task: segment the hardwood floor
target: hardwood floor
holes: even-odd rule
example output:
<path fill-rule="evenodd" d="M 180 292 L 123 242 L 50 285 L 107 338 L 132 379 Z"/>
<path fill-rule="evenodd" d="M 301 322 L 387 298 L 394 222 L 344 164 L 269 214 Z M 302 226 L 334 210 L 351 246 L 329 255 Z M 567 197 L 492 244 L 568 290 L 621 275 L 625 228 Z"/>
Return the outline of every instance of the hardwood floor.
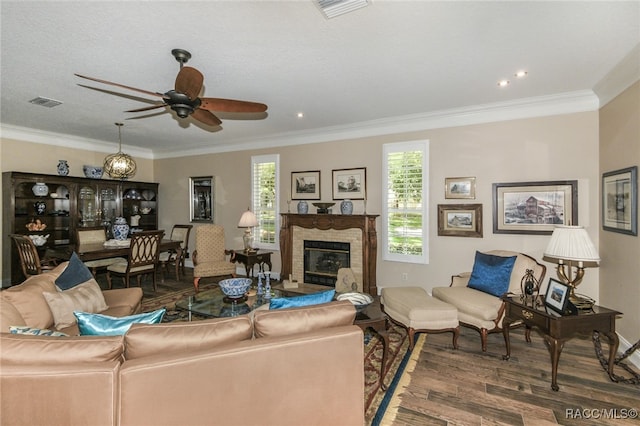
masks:
<path fill-rule="evenodd" d="M 463 329 L 457 350 L 452 349 L 450 338 L 443 334 L 428 335 L 408 386 L 401 395 L 401 402 L 393 425 L 489 425 L 493 424 L 522 425 L 562 424 L 569 425 L 609 425 L 640 424 L 637 414 L 640 409 L 640 387 L 636 385 L 612 383 L 598 362 L 591 338 L 574 338 L 565 344 L 559 363 L 558 382 L 560 389 L 557 393 L 550 389 L 551 375 L 550 356 L 541 336 L 533 331 L 531 345 L 524 340 L 524 329 L 517 329 L 511 332 L 512 357 L 509 361 L 501 360 L 505 350 L 502 334 L 490 334 L 487 353 L 481 352 L 479 335 L 471 330 Z M 615 373 L 626 377 L 625 371 L 618 367 Z"/>

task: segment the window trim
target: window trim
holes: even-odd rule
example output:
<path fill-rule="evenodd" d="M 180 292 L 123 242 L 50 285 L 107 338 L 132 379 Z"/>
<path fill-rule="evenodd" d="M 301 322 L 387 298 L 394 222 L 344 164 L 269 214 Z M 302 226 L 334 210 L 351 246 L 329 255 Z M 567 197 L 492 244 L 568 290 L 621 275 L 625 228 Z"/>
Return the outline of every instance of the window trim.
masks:
<path fill-rule="evenodd" d="M 255 170 L 254 166 L 257 164 L 266 163 L 275 163 L 275 170 L 274 189 L 275 193 L 274 202 L 274 227 L 275 236 L 274 243 L 262 243 L 255 239 L 254 240 L 254 248 L 279 251 L 280 217 L 280 190 L 280 175 L 279 166 L 280 154 L 268 154 L 266 155 L 251 156 L 251 211 L 255 213 L 259 221 L 260 219 L 256 207 L 256 194 L 254 194 Z M 253 230 L 254 235 L 260 231 L 260 226 L 256 226 Z"/>
<path fill-rule="evenodd" d="M 386 261 L 391 261 L 422 264 L 429 264 L 429 140 L 421 140 L 417 141 L 412 141 L 398 142 L 383 144 L 382 167 L 382 184 L 381 188 L 382 208 L 382 259 Z M 389 253 L 389 241 L 388 234 L 389 218 L 390 212 L 387 205 L 388 194 L 387 190 L 389 183 L 389 176 L 388 157 L 391 153 L 411 151 L 419 151 L 423 152 L 422 165 L 423 174 L 422 185 L 422 208 L 420 209 L 423 220 L 422 235 L 423 247 L 421 255 L 417 255 Z"/>

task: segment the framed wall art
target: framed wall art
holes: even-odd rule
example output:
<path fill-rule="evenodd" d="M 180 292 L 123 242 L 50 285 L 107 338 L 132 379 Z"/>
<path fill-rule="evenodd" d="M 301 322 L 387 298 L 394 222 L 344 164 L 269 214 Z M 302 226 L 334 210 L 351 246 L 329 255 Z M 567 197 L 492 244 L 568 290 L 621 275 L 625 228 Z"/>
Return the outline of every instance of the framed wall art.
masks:
<path fill-rule="evenodd" d="M 445 178 L 445 199 L 475 199 L 476 185 L 476 177 L 454 177 L 452 178 Z"/>
<path fill-rule="evenodd" d="M 637 166 L 631 167 L 610 172 L 603 174 L 602 183 L 602 210 L 603 230 L 622 233 L 637 236 L 637 209 L 638 205 L 637 180 Z"/>
<path fill-rule="evenodd" d="M 291 183 L 290 200 L 320 200 L 321 196 L 320 187 L 320 170 L 316 171 L 309 171 L 291 172 Z"/>
<path fill-rule="evenodd" d="M 190 195 L 190 222 L 204 222 L 213 223 L 214 211 L 213 212 L 214 200 L 214 176 L 207 176 L 203 177 L 189 177 Z"/>
<path fill-rule="evenodd" d="M 438 204 L 438 236 L 454 236 L 483 238 L 482 223 L 482 204 Z"/>
<path fill-rule="evenodd" d="M 353 200 L 366 199 L 366 168 L 354 168 L 350 169 L 334 169 L 332 173 L 333 200 L 343 199 L 349 199 Z"/>
<path fill-rule="evenodd" d="M 550 277 L 544 299 L 545 306 L 551 309 L 557 313 L 563 314 L 566 311 L 569 299 L 570 291 L 570 287 L 567 285 L 553 278 Z"/>
<path fill-rule="evenodd" d="M 517 183 L 493 183 L 493 233 L 536 234 L 550 235 L 555 225 L 578 225 L 577 180 L 566 181 L 523 182 Z"/>

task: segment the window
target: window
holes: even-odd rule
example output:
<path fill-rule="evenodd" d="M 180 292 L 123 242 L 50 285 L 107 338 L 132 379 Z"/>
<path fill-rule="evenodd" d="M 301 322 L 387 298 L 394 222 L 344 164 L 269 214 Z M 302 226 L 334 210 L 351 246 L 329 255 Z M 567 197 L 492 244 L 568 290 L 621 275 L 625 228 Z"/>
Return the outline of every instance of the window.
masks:
<path fill-rule="evenodd" d="M 254 246 L 258 248 L 279 250 L 278 242 L 279 232 L 278 208 L 279 204 L 279 198 L 277 188 L 279 188 L 279 155 L 270 155 L 256 156 L 252 157 L 252 192 L 251 196 L 252 202 L 252 210 L 256 216 L 259 224 L 253 229 L 254 241 Z"/>
<path fill-rule="evenodd" d="M 391 143 L 383 145 L 383 242 L 383 260 L 428 264 L 428 141 Z"/>

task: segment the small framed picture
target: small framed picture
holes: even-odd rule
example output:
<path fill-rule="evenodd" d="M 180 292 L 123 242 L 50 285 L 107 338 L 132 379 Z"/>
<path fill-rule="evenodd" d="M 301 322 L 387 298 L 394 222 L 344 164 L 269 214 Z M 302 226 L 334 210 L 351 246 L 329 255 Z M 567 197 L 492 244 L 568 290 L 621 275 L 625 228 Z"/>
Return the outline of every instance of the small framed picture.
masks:
<path fill-rule="evenodd" d="M 545 306 L 562 315 L 566 311 L 569 298 L 570 290 L 569 286 L 553 278 L 550 277 L 544 300 Z"/>
<path fill-rule="evenodd" d="M 440 204 L 438 207 L 438 236 L 453 236 L 483 238 L 482 223 L 482 204 L 448 204 L 444 205 Z"/>
<path fill-rule="evenodd" d="M 454 177 L 452 178 L 445 178 L 445 199 L 475 199 L 476 185 L 476 177 Z"/>
<path fill-rule="evenodd" d="M 321 196 L 320 187 L 320 170 L 316 171 L 309 171 L 291 172 L 291 185 L 290 200 L 320 200 Z"/>
<path fill-rule="evenodd" d="M 637 165 L 629 168 L 603 173 L 602 184 L 602 210 L 603 230 L 637 236 L 637 210 L 638 206 L 637 175 Z"/>
<path fill-rule="evenodd" d="M 366 199 L 366 168 L 354 168 L 350 169 L 336 169 L 332 170 L 333 192 L 333 200 L 344 199 L 359 200 Z"/>

